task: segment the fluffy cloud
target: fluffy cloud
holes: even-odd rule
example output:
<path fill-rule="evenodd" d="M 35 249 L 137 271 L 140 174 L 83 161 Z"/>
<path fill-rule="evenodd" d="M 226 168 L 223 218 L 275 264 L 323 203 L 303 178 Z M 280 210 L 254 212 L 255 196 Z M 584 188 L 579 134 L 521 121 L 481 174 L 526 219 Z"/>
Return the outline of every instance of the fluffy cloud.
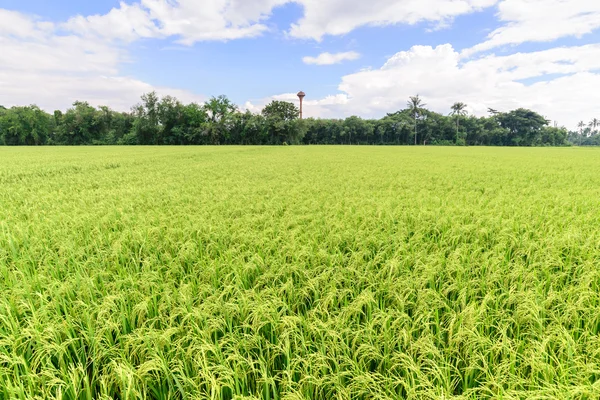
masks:
<path fill-rule="evenodd" d="M 243 0 L 181 0 L 177 1 L 165 0 L 142 0 L 138 3 L 129 4 L 121 2 L 119 7 L 113 9 L 105 15 L 79 16 L 70 19 L 64 26 L 68 30 L 81 34 L 97 36 L 110 39 L 131 41 L 141 38 L 153 38 L 178 37 L 179 42 L 189 45 L 199 41 L 218 40 L 230 40 L 258 36 L 268 29 L 261 21 L 267 18 L 273 8 L 289 1 L 287 0 L 259 0 L 250 2 Z"/>
<path fill-rule="evenodd" d="M 266 22 L 275 8 L 288 3 L 296 3 L 303 8 L 303 16 L 288 29 L 291 37 L 320 40 L 326 35 L 343 35 L 363 26 L 377 26 L 399 24 L 414 24 L 425 21 L 434 23 L 438 26 L 447 26 L 453 18 L 498 5 L 498 19 L 504 24 L 491 33 L 485 42 L 465 51 L 465 56 L 499 46 L 534 41 L 548 41 L 567 36 L 581 36 L 600 27 L 600 2 L 587 0 L 373 0 L 367 2 L 360 0 L 180 0 L 141 0 L 131 3 L 122 3 L 105 15 L 79 16 L 72 18 L 64 25 L 65 29 L 78 33 L 125 41 L 131 41 L 140 38 L 156 38 L 175 37 L 183 44 L 192 44 L 199 41 L 218 40 L 230 40 L 261 35 L 269 29 Z"/>
<path fill-rule="evenodd" d="M 85 36 L 99 36 L 111 39 L 128 42 L 142 38 L 157 37 L 162 36 L 160 30 L 152 19 L 149 12 L 139 4 L 129 5 L 125 3 L 121 3 L 119 8 L 112 9 L 108 14 L 102 15 L 95 15 L 84 17 L 79 15 L 68 20 L 63 26 L 63 28 L 74 33 Z"/>
<path fill-rule="evenodd" d="M 429 21 L 444 25 L 454 17 L 476 11 L 493 5 L 499 0 L 374 0 L 367 2 L 360 0 L 258 0 L 254 1 L 238 0 L 142 0 L 129 4 L 121 2 L 119 7 L 104 15 L 78 16 L 71 19 L 65 24 L 65 28 L 79 33 L 107 37 L 120 40 L 134 40 L 138 38 L 178 37 L 181 43 L 192 44 L 199 41 L 216 40 L 228 40 L 258 36 L 269 29 L 264 22 L 276 7 L 289 3 L 299 4 L 304 10 L 303 17 L 296 23 L 292 25 L 289 32 L 292 37 L 321 40 L 324 35 L 338 35 L 345 34 L 361 26 L 370 25 L 413 24 L 424 21 Z"/>
<path fill-rule="evenodd" d="M 131 77 L 118 76 L 119 64 L 127 61 L 127 53 L 121 47 L 71 34 L 57 34 L 55 25 L 29 16 L 0 9 L 0 88 L 0 104 L 7 106 L 35 103 L 50 112 L 56 108 L 66 109 L 76 100 L 84 100 L 96 105 L 108 105 L 119 110 L 127 110 L 138 101 L 140 94 L 154 90 L 166 94 L 173 94 L 186 101 L 201 101 L 203 97 L 181 90 L 156 87 Z"/>
<path fill-rule="evenodd" d="M 320 40 L 326 35 L 343 35 L 363 26 L 377 26 L 399 24 L 414 24 L 425 21 L 446 27 L 455 17 L 498 5 L 498 18 L 504 25 L 492 32 L 484 42 L 466 51 L 465 56 L 506 44 L 517 44 L 529 41 L 548 41 L 567 36 L 581 36 L 600 27 L 600 2 L 587 0 L 375 0 L 369 1 L 355 0 L 139 0 L 131 3 L 123 2 L 105 15 L 79 16 L 70 19 L 63 27 L 77 34 L 95 36 L 123 41 L 131 41 L 140 38 L 157 38 L 174 37 L 184 44 L 192 44 L 199 41 L 228 40 L 258 36 L 269 30 L 266 22 L 275 8 L 288 3 L 296 3 L 303 8 L 303 16 L 288 29 L 291 37 Z"/>
<path fill-rule="evenodd" d="M 313 100 L 307 92 L 305 115 L 311 117 L 336 117 L 354 115 L 369 117 L 378 117 L 405 107 L 408 96 L 420 94 L 430 109 L 447 114 L 452 104 L 458 101 L 467 102 L 470 111 L 476 115 L 485 115 L 489 107 L 505 111 L 520 107 L 532 108 L 550 119 L 573 128 L 582 115 L 592 117 L 597 113 L 596 105 L 600 103 L 600 76 L 597 72 L 600 68 L 600 45 L 590 45 L 527 53 L 519 53 L 507 56 L 490 56 L 462 63 L 461 55 L 449 44 L 434 48 L 427 46 L 417 46 L 394 55 L 380 69 L 366 70 L 344 76 L 339 86 L 340 94 Z M 273 98 L 292 101 L 296 100 L 292 93 Z M 258 109 L 271 99 L 264 99 L 251 107 Z"/>
<path fill-rule="evenodd" d="M 498 7 L 498 17 L 505 25 L 495 30 L 489 34 L 487 40 L 465 51 L 463 55 L 469 55 L 504 45 L 514 45 L 527 42 L 546 42 L 569 36 L 580 37 L 591 32 L 596 29 L 600 28 L 600 1 L 590 0 L 502 0 Z"/>
<path fill-rule="evenodd" d="M 321 40 L 324 35 L 340 35 L 348 33 L 359 27 L 369 25 L 414 24 L 424 21 L 430 21 L 444 24 L 455 17 L 473 12 L 496 4 L 498 0 L 373 0 L 369 1 L 359 0 L 297 0 L 304 8 L 304 16 L 296 23 L 291 26 L 290 34 L 295 37 Z"/>
<path fill-rule="evenodd" d="M 331 65 L 340 63 L 344 61 L 348 61 L 355 60 L 360 58 L 360 54 L 351 50 L 350 52 L 345 52 L 337 53 L 333 54 L 328 52 L 322 53 L 316 57 L 307 56 L 302 59 L 305 64 L 322 65 Z"/>
<path fill-rule="evenodd" d="M 53 30 L 53 24 L 48 22 L 39 21 L 25 16 L 18 12 L 2 9 L 0 9 L 0 37 L 13 37 L 24 38 L 43 37 L 44 33 Z"/>

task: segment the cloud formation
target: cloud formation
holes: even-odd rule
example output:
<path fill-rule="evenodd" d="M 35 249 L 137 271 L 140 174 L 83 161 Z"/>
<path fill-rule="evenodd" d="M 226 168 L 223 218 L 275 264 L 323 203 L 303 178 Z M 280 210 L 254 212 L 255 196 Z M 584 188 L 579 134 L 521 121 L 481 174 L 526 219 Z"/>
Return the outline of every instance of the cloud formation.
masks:
<path fill-rule="evenodd" d="M 446 24 L 455 17 L 481 10 L 496 4 L 499 0 L 373 0 L 366 2 L 362 0 L 257 0 L 253 1 L 239 0 L 141 0 L 130 4 L 123 2 L 105 15 L 79 16 L 72 18 L 65 24 L 65 28 L 81 34 L 98 36 L 118 40 L 132 41 L 141 38 L 155 38 L 176 37 L 181 44 L 192 44 L 200 41 L 219 40 L 229 40 L 259 36 L 270 29 L 265 23 L 275 8 L 290 3 L 299 4 L 303 10 L 303 17 L 289 28 L 290 37 L 320 40 L 326 35 L 342 35 L 362 26 L 380 26 L 398 24 L 414 24 L 425 21 Z"/>
<path fill-rule="evenodd" d="M 356 60 L 360 58 L 360 54 L 351 50 L 350 52 L 332 53 L 327 52 L 319 54 L 317 57 L 307 56 L 303 58 L 303 63 L 311 65 L 329 65 L 338 64 L 344 61 L 349 61 Z"/>
<path fill-rule="evenodd" d="M 579 37 L 592 32 L 600 27 L 600 1 L 590 0 L 502 0 L 498 6 L 498 18 L 505 24 L 489 34 L 486 41 L 464 51 L 463 55 L 468 56 L 504 45 L 516 45 L 528 42 L 549 42 L 560 38 L 572 36 Z"/>
<path fill-rule="evenodd" d="M 455 17 L 475 12 L 494 5 L 499 0 L 373 0 L 369 1 L 359 0 L 295 0 L 303 6 L 304 14 L 302 18 L 291 26 L 290 33 L 292 37 L 320 40 L 326 35 L 344 35 L 361 26 L 381 26 L 399 24 L 407 24 L 412 25 L 422 22 L 432 22 L 446 24 Z"/>
<path fill-rule="evenodd" d="M 103 15 L 77 16 L 72 18 L 64 24 L 64 28 L 81 35 L 100 37 L 106 39 L 122 41 L 132 41 L 143 38 L 164 38 L 173 37 L 182 44 L 191 45 L 199 41 L 230 40 L 259 36 L 268 30 L 267 26 L 261 22 L 268 18 L 274 8 L 288 2 L 288 0 L 258 0 L 249 2 L 244 0 L 143 0 L 129 4 L 121 2 L 120 6 Z"/>

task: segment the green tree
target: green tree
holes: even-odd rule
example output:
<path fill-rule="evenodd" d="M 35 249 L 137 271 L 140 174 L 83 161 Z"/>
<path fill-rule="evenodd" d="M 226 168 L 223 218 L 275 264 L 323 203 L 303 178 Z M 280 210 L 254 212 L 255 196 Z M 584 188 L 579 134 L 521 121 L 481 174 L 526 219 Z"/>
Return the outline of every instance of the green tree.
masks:
<path fill-rule="evenodd" d="M 452 105 L 452 110 L 451 115 L 455 117 L 456 121 L 456 141 L 458 144 L 459 140 L 459 136 L 460 118 L 467 115 L 467 109 L 466 111 L 467 105 L 461 102 L 457 102 Z"/>
<path fill-rule="evenodd" d="M 263 109 L 261 114 L 266 120 L 269 132 L 270 144 L 284 144 L 282 143 L 292 144 L 299 143 L 303 138 L 306 132 L 307 124 L 304 124 L 299 118 L 299 109 L 292 103 L 274 100 Z"/>
<path fill-rule="evenodd" d="M 207 131 L 210 142 L 217 145 L 227 143 L 232 122 L 231 118 L 233 114 L 237 110 L 237 106 L 233 103 L 225 96 L 223 95 L 216 97 L 212 97 L 203 105 L 208 117 Z"/>
<path fill-rule="evenodd" d="M 299 108 L 294 104 L 289 102 L 274 100 L 266 106 L 264 108 L 262 111 L 262 115 L 266 118 L 275 118 L 279 120 L 288 121 L 295 120 L 299 118 Z"/>
<path fill-rule="evenodd" d="M 506 128 L 510 136 L 510 143 L 505 143 L 509 145 L 526 146 L 537 145 L 541 144 L 541 137 L 542 129 L 548 125 L 549 121 L 539 114 L 530 110 L 521 108 L 507 113 L 500 113 L 495 117 L 499 123 L 501 127 Z"/>
<path fill-rule="evenodd" d="M 547 126 L 542 129 L 542 139 L 541 143 L 545 145 L 556 146 L 562 146 L 566 144 L 567 140 L 568 132 L 566 128 L 562 127 L 553 127 Z"/>
<path fill-rule="evenodd" d="M 352 145 L 352 138 L 357 143 L 363 142 L 364 143 L 369 143 L 374 130 L 374 126 L 367 121 L 357 116 L 352 116 L 345 119 L 344 122 L 344 135 L 348 136 L 348 143 Z"/>
<path fill-rule="evenodd" d="M 141 99 L 141 103 L 139 103 L 132 108 L 132 113 L 134 117 L 134 121 L 132 129 L 132 133 L 137 144 L 148 145 L 156 143 L 158 137 L 159 127 L 158 105 L 160 100 L 155 91 L 142 95 Z M 132 142 L 132 138 L 126 140 L 130 143 Z"/>
<path fill-rule="evenodd" d="M 249 111 L 243 112 L 245 113 L 238 112 L 233 115 L 234 123 L 234 141 L 239 144 L 248 145 L 255 144 L 253 145 L 268 144 L 269 142 L 269 129 L 267 119 L 261 114 L 254 114 Z"/>
<path fill-rule="evenodd" d="M 583 131 L 586 125 L 584 121 L 580 121 L 577 126 L 579 129 L 579 134 L 582 135 L 583 135 Z"/>
<path fill-rule="evenodd" d="M 418 125 L 418 120 L 422 115 L 425 105 L 419 95 L 415 96 L 411 96 L 408 101 L 407 106 L 409 110 L 411 115 L 414 119 L 414 144 L 417 145 Z"/>
<path fill-rule="evenodd" d="M 597 133 L 597 128 L 600 127 L 600 120 L 597 118 L 593 118 L 590 122 L 588 126 L 590 127 L 592 131 L 592 135 L 596 135 Z"/>
<path fill-rule="evenodd" d="M 185 144 L 185 140 L 182 123 L 184 114 L 183 109 L 183 104 L 175 98 L 170 96 L 164 96 L 159 102 L 157 106 L 158 120 L 159 126 L 157 144 L 176 145 Z"/>
<path fill-rule="evenodd" d="M 192 103 L 182 107 L 182 118 L 180 130 L 180 133 L 183 137 L 183 143 L 199 145 L 208 144 L 208 131 L 207 127 L 208 121 L 208 115 L 204 106 L 199 105 L 196 103 Z"/>
<path fill-rule="evenodd" d="M 69 109 L 63 114 L 60 112 L 55 112 L 54 116 L 57 124 L 55 139 L 56 144 L 73 145 L 93 144 L 100 141 L 102 133 L 102 122 L 97 110 L 87 102 L 77 101 L 73 103 L 73 107 Z"/>
<path fill-rule="evenodd" d="M 13 107 L 9 109 L 2 109 L 0 112 L 0 143 L 7 145 L 41 145 L 46 144 L 54 126 L 52 116 L 48 114 L 35 105 L 24 107 Z"/>

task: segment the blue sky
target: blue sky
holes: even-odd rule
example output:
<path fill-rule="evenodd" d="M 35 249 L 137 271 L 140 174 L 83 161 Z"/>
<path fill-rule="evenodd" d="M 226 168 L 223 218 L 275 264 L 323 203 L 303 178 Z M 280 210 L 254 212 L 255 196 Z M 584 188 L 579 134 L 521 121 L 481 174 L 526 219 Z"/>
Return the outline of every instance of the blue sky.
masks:
<path fill-rule="evenodd" d="M 211 96 L 225 94 L 242 108 L 257 111 L 273 98 L 294 101 L 294 94 L 301 89 L 307 93 L 307 115 L 318 117 L 341 117 L 352 115 L 379 117 L 403 107 L 408 96 L 420 93 L 431 108 L 444 113 L 454 101 L 465 101 L 474 115 L 483 115 L 488 107 L 506 110 L 518 107 L 532 107 L 554 121 L 572 127 L 578 120 L 599 117 L 600 91 L 590 89 L 600 87 L 600 4 L 590 0 L 370 0 L 208 0 L 98 0 L 85 2 L 73 0 L 0 0 L 0 81 L 0 104 L 10 105 L 35 103 L 46 109 L 65 109 L 76 100 L 87 100 L 95 105 L 106 104 L 116 109 L 128 109 L 142 93 L 152 90 L 177 96 L 180 100 L 201 102 Z"/>

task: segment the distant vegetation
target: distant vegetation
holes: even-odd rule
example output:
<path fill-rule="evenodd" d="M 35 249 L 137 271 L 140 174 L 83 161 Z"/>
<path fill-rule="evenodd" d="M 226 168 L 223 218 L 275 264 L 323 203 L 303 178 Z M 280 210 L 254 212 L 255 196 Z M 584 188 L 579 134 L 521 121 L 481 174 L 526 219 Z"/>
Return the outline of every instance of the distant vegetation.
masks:
<path fill-rule="evenodd" d="M 600 145 L 599 131 L 600 123 L 596 118 L 590 124 L 580 123 L 578 132 L 568 132 L 565 128 L 549 126 L 549 121 L 536 112 L 524 108 L 502 113 L 491 108 L 489 117 L 468 116 L 465 103 L 454 103 L 448 116 L 428 110 L 418 96 L 411 97 L 406 108 L 377 120 L 364 119 L 354 116 L 344 119 L 298 119 L 299 110 L 293 103 L 273 101 L 259 114 L 241 111 L 225 96 L 212 98 L 204 104 L 184 104 L 170 96 L 160 98 L 154 93 L 143 95 L 140 103 L 132 108 L 131 112 L 116 112 L 107 107 L 96 108 L 85 102 L 75 102 L 67 112 L 55 111 L 52 116 L 36 106 L 5 108 L 0 106 L 0 145 L 258 145 L 305 144 L 444 145 L 538 146 Z"/>
<path fill-rule="evenodd" d="M 600 120 L 597 118 L 593 118 L 588 124 L 583 121 L 579 121 L 577 131 L 573 132 L 569 132 L 568 140 L 572 143 L 577 145 L 584 146 L 600 146 Z"/>

